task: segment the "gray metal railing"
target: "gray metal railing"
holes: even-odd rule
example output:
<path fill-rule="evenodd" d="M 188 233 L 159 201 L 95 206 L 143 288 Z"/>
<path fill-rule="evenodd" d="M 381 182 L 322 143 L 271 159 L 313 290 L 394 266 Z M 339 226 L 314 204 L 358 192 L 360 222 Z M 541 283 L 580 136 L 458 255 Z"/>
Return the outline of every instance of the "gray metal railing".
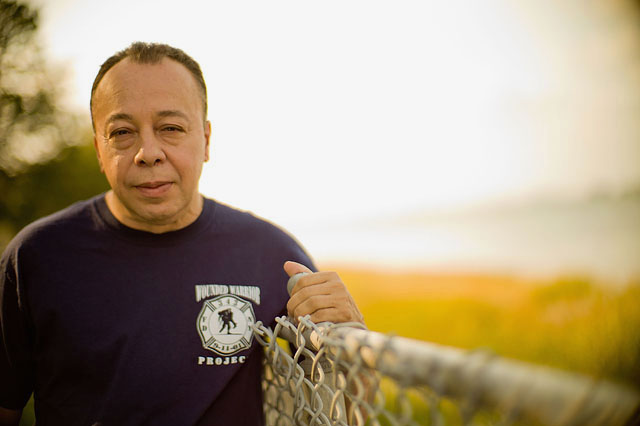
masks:
<path fill-rule="evenodd" d="M 285 317 L 277 318 L 274 330 L 259 323 L 254 325 L 254 336 L 265 349 L 265 371 L 263 385 L 267 425 L 359 425 L 484 424 L 599 425 L 627 425 L 640 403 L 640 394 L 634 389 L 568 372 L 501 358 L 484 351 L 468 351 L 400 337 L 389 336 L 362 329 L 359 324 L 315 324 L 301 317 L 297 325 Z M 277 342 L 279 338 L 291 345 L 292 350 Z"/>

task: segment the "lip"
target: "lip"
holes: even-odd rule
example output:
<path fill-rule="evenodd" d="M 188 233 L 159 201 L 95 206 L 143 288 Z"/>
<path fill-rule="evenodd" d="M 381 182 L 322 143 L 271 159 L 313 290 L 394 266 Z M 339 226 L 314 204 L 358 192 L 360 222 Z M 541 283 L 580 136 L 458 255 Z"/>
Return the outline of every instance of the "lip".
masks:
<path fill-rule="evenodd" d="M 165 195 L 171 188 L 174 182 L 166 181 L 154 181 L 150 182 L 145 182 L 134 186 L 141 194 L 147 197 L 159 197 Z"/>

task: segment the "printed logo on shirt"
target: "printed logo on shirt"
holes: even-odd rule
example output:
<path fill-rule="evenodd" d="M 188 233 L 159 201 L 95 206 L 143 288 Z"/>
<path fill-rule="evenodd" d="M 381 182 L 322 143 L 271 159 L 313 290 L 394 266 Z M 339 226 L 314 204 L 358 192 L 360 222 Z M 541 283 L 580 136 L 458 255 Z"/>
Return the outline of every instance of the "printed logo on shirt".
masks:
<path fill-rule="evenodd" d="M 233 294 L 224 294 L 205 301 L 197 319 L 197 329 L 202 341 L 203 347 L 220 355 L 227 356 L 235 354 L 250 347 L 253 337 L 251 325 L 255 322 L 255 315 L 251 303 Z M 226 364 L 223 359 L 218 365 Z"/>
<path fill-rule="evenodd" d="M 260 287 L 256 286 L 242 285 L 212 284 L 195 285 L 196 301 L 199 302 L 204 299 L 225 294 L 232 294 L 252 301 L 258 305 L 260 305 Z"/>

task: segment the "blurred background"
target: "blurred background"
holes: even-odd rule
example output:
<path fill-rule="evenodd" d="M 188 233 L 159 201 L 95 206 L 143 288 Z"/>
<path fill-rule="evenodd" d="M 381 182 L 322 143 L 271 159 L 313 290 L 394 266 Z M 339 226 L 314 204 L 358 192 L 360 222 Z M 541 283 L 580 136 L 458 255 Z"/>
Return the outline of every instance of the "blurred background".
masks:
<path fill-rule="evenodd" d="M 28 222 L 107 189 L 94 157 L 88 107 L 91 84 L 102 61 L 135 40 L 163 42 L 182 48 L 200 62 L 208 85 L 213 157 L 202 172 L 201 191 L 207 196 L 267 218 L 297 236 L 321 269 L 337 269 L 354 295 L 372 329 L 469 348 L 485 347 L 504 355 L 565 368 L 638 386 L 640 379 L 640 195 L 640 2 L 634 1 L 523 0 L 447 1 L 256 1 L 213 2 L 36 0 L 15 2 L 0 0 L 0 248 Z"/>

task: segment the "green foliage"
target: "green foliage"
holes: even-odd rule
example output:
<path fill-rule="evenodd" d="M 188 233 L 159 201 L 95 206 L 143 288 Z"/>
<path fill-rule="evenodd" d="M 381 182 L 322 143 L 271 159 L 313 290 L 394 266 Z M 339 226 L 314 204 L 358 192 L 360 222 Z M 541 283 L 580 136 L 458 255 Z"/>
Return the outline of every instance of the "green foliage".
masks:
<path fill-rule="evenodd" d="M 65 148 L 58 157 L 49 162 L 32 166 L 25 172 L 12 177 L 0 169 L 0 193 L 4 194 L 0 200 L 0 244 L 7 243 L 9 238 L 24 226 L 36 219 L 61 209 L 78 200 L 85 199 L 108 189 L 108 185 L 106 180 L 99 170 L 95 154 L 92 146 L 87 144 Z"/>
<path fill-rule="evenodd" d="M 11 43 L 22 38 L 29 39 L 37 27 L 38 13 L 27 6 L 14 1 L 0 0 L 0 52 L 6 52 Z"/>
<path fill-rule="evenodd" d="M 67 146 L 78 144 L 79 119 L 71 114 L 66 114 L 59 108 L 59 100 L 62 95 L 59 82 L 64 79 L 61 71 L 47 63 L 40 49 L 36 35 L 38 24 L 38 12 L 28 6 L 15 1 L 0 0 L 0 168 L 10 175 L 14 175 L 24 171 L 32 164 L 49 161 Z"/>
<path fill-rule="evenodd" d="M 60 107 L 61 92 L 60 83 L 64 77 L 61 72 L 47 63 L 39 47 L 37 37 L 38 11 L 27 5 L 16 1 L 0 0 L 0 250 L 23 227 L 36 219 L 65 207 L 75 201 L 87 198 L 107 189 L 106 181 L 99 171 L 91 143 L 92 138 L 89 121 L 69 112 Z"/>

